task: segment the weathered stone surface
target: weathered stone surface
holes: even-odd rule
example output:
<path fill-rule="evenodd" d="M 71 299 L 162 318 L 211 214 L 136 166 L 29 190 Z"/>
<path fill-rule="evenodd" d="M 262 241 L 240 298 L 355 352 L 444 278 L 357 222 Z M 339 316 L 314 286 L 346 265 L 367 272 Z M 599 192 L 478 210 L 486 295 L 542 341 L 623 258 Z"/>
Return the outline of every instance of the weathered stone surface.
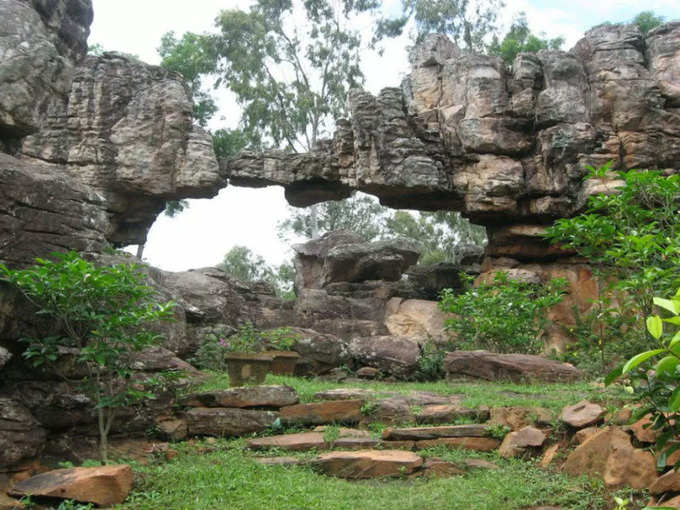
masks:
<path fill-rule="evenodd" d="M 398 424 L 409 423 L 414 420 L 414 415 L 412 409 L 413 406 L 404 397 L 392 397 L 370 402 L 369 412 L 365 412 L 361 422 L 366 424 L 375 422 L 386 424 Z"/>
<path fill-rule="evenodd" d="M 591 426 L 593 427 L 588 427 L 580 429 L 574 434 L 573 439 L 576 444 L 581 444 L 594 435 L 600 432 L 601 429 L 595 426 Z"/>
<path fill-rule="evenodd" d="M 464 462 L 465 466 L 472 469 L 499 469 L 499 466 L 491 462 L 481 459 L 465 459 Z"/>
<path fill-rule="evenodd" d="M 161 419 L 156 421 L 156 427 L 164 437 L 171 441 L 180 441 L 186 439 L 188 433 L 187 422 L 183 419 Z"/>
<path fill-rule="evenodd" d="M 360 479 L 399 476 L 411 474 L 423 465 L 423 459 L 415 453 L 397 450 L 364 450 L 355 452 L 333 452 L 321 455 L 311 463 L 315 468 L 329 475 L 350 479 Z"/>
<path fill-rule="evenodd" d="M 497 354 L 482 350 L 475 351 L 457 351 L 449 353 L 445 359 L 444 366 L 448 376 L 463 375 L 490 380 L 537 380 L 549 382 L 577 380 L 582 376 L 581 372 L 570 364 L 547 359 L 539 356 L 520 354 Z"/>
<path fill-rule="evenodd" d="M 531 426 L 527 426 L 517 431 L 511 432 L 506 435 L 499 449 L 499 455 L 508 458 L 521 455 L 533 448 L 541 447 L 547 438 L 546 434 L 542 431 Z"/>
<path fill-rule="evenodd" d="M 444 330 L 445 319 L 450 317 L 439 309 L 437 301 L 430 301 L 414 299 L 405 300 L 397 297 L 388 300 L 385 311 L 385 325 L 390 335 L 404 337 L 419 343 L 425 343 L 431 339 L 437 342 L 443 342 L 449 340 L 451 334 Z"/>
<path fill-rule="evenodd" d="M 120 54 L 106 53 L 101 57 L 88 56 L 76 70 L 68 99 L 52 97 L 40 130 L 23 140 L 21 151 L 24 156 L 47 162 L 64 164 L 64 171 L 106 196 L 107 210 L 113 214 L 114 231 L 109 233 L 109 241 L 122 244 L 135 244 L 145 241 L 147 230 L 167 200 L 190 197 L 213 197 L 223 185 L 209 135 L 192 124 L 192 103 L 188 91 L 178 75 Z"/>
<path fill-rule="evenodd" d="M 234 407 L 240 408 L 259 407 L 279 408 L 298 404 L 299 398 L 294 388 L 284 385 L 260 385 L 258 386 L 249 386 L 189 394 L 182 399 L 183 405 L 201 407 L 223 407 L 227 408 Z"/>
<path fill-rule="evenodd" d="M 645 488 L 650 486 L 657 477 L 655 459 L 650 452 L 633 447 L 628 435 L 620 429 L 615 427 L 607 427 L 589 438 L 574 450 L 568 457 L 563 467 L 564 471 L 575 476 L 585 474 L 602 477 L 606 485 L 610 487 L 629 486 L 633 488 Z"/>
<path fill-rule="evenodd" d="M 649 415 L 637 421 L 628 427 L 628 430 L 632 431 L 637 440 L 643 443 L 655 443 L 660 433 L 659 431 L 652 428 L 652 421 Z"/>
<path fill-rule="evenodd" d="M 661 476 L 654 481 L 649 488 L 650 493 L 654 495 L 662 494 L 668 492 L 676 492 L 680 491 L 680 473 L 674 469 L 672 469 Z"/>
<path fill-rule="evenodd" d="M 501 443 L 499 440 L 489 437 L 444 437 L 444 438 L 421 440 L 416 441 L 417 449 L 432 448 L 430 447 L 444 446 L 482 452 L 486 452 L 495 450 L 499 447 Z"/>
<path fill-rule="evenodd" d="M 311 329 L 295 327 L 291 329 L 291 333 L 296 336 L 296 341 L 292 349 L 296 351 L 301 357 L 301 361 L 308 363 L 311 373 L 316 374 L 322 374 L 327 372 L 332 368 L 340 366 L 346 361 L 348 356 L 347 349 L 347 341 L 335 335 L 320 333 Z"/>
<path fill-rule="evenodd" d="M 431 427 L 422 427 L 400 428 L 393 429 L 391 428 L 385 429 L 382 434 L 382 438 L 386 440 L 421 440 L 443 438 L 488 437 L 488 426 L 484 425 L 472 424 L 470 425 L 458 425 Z"/>
<path fill-rule="evenodd" d="M 329 250 L 324 261 L 324 286 L 333 282 L 360 282 L 368 280 L 374 280 L 397 281 L 408 267 L 414 265 L 420 256 L 420 252 L 412 241 L 404 239 L 396 239 L 376 242 L 337 245 Z"/>
<path fill-rule="evenodd" d="M 259 432 L 272 425 L 279 416 L 279 412 L 233 408 L 215 408 L 200 407 L 189 409 L 186 413 L 187 426 L 189 435 L 202 435 L 222 437 L 238 436 L 254 432 Z"/>
<path fill-rule="evenodd" d="M 437 458 L 426 458 L 422 467 L 424 471 L 425 476 L 437 478 L 444 477 L 448 477 L 465 474 L 465 470 L 460 468 L 459 466 L 452 462 L 445 461 Z"/>
<path fill-rule="evenodd" d="M 512 430 L 515 431 L 530 425 L 547 426 L 551 424 L 553 416 L 552 412 L 547 409 L 539 407 L 530 407 L 511 406 L 507 407 L 495 407 L 490 409 L 489 414 L 489 423 L 495 425 L 500 425 L 508 427 Z"/>
<path fill-rule="evenodd" d="M 427 405 L 415 415 L 416 423 L 421 424 L 431 424 L 448 423 L 453 422 L 458 419 L 472 419 L 483 423 L 489 419 L 489 409 L 485 408 L 473 409 L 451 404 L 445 404 L 441 405 Z"/>
<path fill-rule="evenodd" d="M 575 428 L 583 428 L 593 425 L 602 419 L 606 413 L 606 410 L 597 404 L 592 403 L 584 400 L 576 404 L 564 408 L 560 416 L 560 420 Z"/>
<path fill-rule="evenodd" d="M 24 504 L 18 500 L 11 498 L 4 493 L 0 493 L 0 510 L 23 510 L 26 508 Z"/>
<path fill-rule="evenodd" d="M 40 126 L 42 113 L 54 96 L 64 98 L 70 89 L 74 63 L 84 56 L 87 47 L 86 43 L 93 15 L 91 2 L 87 0 L 46 2 L 28 2 L 17 0 L 7 0 L 0 5 L 0 82 L 3 93 L 0 99 L 0 140 L 20 137 L 37 130 Z"/>
<path fill-rule="evenodd" d="M 288 434 L 271 436 L 253 439 L 248 442 L 248 448 L 255 450 L 265 450 L 273 448 L 277 448 L 289 451 L 305 451 L 315 449 L 323 449 L 328 447 L 322 432 L 304 432 L 306 433 Z"/>
<path fill-rule="evenodd" d="M 10 494 L 16 496 L 42 496 L 73 500 L 86 503 L 90 502 L 102 506 L 114 505 L 124 501 L 132 487 L 133 479 L 132 471 L 129 465 L 109 465 L 100 467 L 60 469 L 41 474 L 19 483 L 12 488 Z"/>
<path fill-rule="evenodd" d="M 362 367 L 356 371 L 356 376 L 362 379 L 375 379 L 380 376 L 380 371 L 373 367 Z"/>
<path fill-rule="evenodd" d="M 313 397 L 316 400 L 348 400 L 353 399 L 366 400 L 373 399 L 376 393 L 372 390 L 360 388 L 336 388 L 334 389 L 326 390 L 315 393 Z"/>
<path fill-rule="evenodd" d="M 46 432 L 39 423 L 24 406 L 11 399 L 2 397 L 0 401 L 0 468 L 7 467 L 24 459 L 36 456 L 41 450 L 46 439 Z"/>
<path fill-rule="evenodd" d="M 391 336 L 378 336 L 374 337 L 358 337 L 351 340 L 348 346 L 348 354 L 360 365 L 373 366 L 385 374 L 393 375 L 399 377 L 404 377 L 415 371 L 420 354 L 419 346 L 407 338 Z"/>
<path fill-rule="evenodd" d="M 282 422 L 290 424 L 314 424 L 347 423 L 357 423 L 361 418 L 361 412 L 362 400 L 335 400 L 335 401 L 301 404 L 283 407 L 281 410 L 281 418 Z"/>
<path fill-rule="evenodd" d="M 439 263 L 431 265 L 419 265 L 409 268 L 406 272 L 407 279 L 401 281 L 397 294 L 408 299 L 418 299 L 430 301 L 437 301 L 442 290 L 447 288 L 462 292 L 463 282 L 460 276 L 461 272 L 477 274 L 480 270 L 480 264 L 483 254 L 483 249 L 477 245 L 469 249 L 472 253 L 463 258 L 459 263 Z"/>

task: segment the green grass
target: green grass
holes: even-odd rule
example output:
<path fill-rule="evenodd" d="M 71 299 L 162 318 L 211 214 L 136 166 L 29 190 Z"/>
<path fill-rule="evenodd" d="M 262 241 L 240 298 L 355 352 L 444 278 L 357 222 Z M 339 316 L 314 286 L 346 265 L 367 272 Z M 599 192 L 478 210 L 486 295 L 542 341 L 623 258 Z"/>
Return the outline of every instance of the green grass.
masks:
<path fill-rule="evenodd" d="M 566 509 L 610 509 L 602 483 L 584 478 L 572 478 L 553 472 L 538 469 L 533 462 L 501 459 L 492 454 L 485 455 L 442 448 L 420 452 L 454 461 L 472 457 L 482 457 L 494 461 L 501 467 L 497 470 L 474 470 L 465 475 L 442 479 L 406 479 L 351 482 L 318 474 L 306 466 L 283 467 L 258 465 L 243 452 L 243 440 L 227 441 L 220 440 L 213 444 L 177 445 L 182 453 L 172 461 L 146 466 L 134 466 L 140 480 L 125 504 L 115 508 L 128 510 L 185 509 L 203 509 L 222 508 L 250 510 L 266 509 L 289 510 L 298 509 L 357 510 L 441 508 L 445 509 L 468 508 L 476 510 L 513 510 L 535 505 L 559 505 Z"/>
<path fill-rule="evenodd" d="M 342 387 L 363 388 L 373 390 L 378 398 L 388 393 L 407 393 L 411 391 L 429 391 L 443 395 L 464 394 L 463 405 L 474 408 L 481 406 L 496 407 L 509 406 L 544 407 L 558 414 L 564 407 L 585 399 L 610 405 L 630 400 L 630 396 L 622 390 L 620 386 L 614 386 L 604 389 L 588 382 L 558 383 L 522 383 L 475 381 L 456 382 L 452 381 L 420 382 L 405 382 L 391 383 L 376 381 L 338 383 L 329 381 L 294 377 L 276 376 L 269 374 L 265 384 L 286 384 L 295 388 L 299 395 L 301 402 L 311 402 L 316 392 Z M 230 387 L 227 373 L 211 372 L 211 378 L 200 386 L 198 390 L 211 390 L 224 389 Z"/>

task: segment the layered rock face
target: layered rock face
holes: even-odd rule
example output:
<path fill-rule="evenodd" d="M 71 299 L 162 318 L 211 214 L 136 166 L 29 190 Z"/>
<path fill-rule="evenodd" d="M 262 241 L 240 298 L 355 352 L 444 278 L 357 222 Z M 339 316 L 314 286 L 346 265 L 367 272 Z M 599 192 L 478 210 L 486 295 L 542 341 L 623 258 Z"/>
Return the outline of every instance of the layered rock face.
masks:
<path fill-rule="evenodd" d="M 44 255 L 56 249 L 74 249 L 95 252 L 106 242 L 118 245 L 144 242 L 147 230 L 168 199 L 214 196 L 223 184 L 209 135 L 192 124 L 192 106 L 190 94 L 180 76 L 122 55 L 110 53 L 100 57 L 85 56 L 87 38 L 93 14 L 89 0 L 32 1 L 8 0 L 0 6 L 0 151 L 9 154 L 0 161 L 0 179 L 3 183 L 0 199 L 0 259 L 13 263 L 30 263 L 35 255 Z"/>
<path fill-rule="evenodd" d="M 617 25 L 595 27 L 569 52 L 543 50 L 537 54 L 520 54 L 509 69 L 499 58 L 462 52 L 444 36 L 431 35 L 411 53 L 412 71 L 400 88 L 385 88 L 377 97 L 355 90 L 349 97 L 351 120 L 340 122 L 333 140 L 321 143 L 316 151 L 304 155 L 245 154 L 235 160 L 220 163 L 235 185 L 282 184 L 288 199 L 293 205 L 306 205 L 330 198 L 343 198 L 353 188 L 378 196 L 384 205 L 404 208 L 460 210 L 471 220 L 489 227 L 489 256 L 508 256 L 524 261 L 551 260 L 560 254 L 539 239 L 544 223 L 575 213 L 583 206 L 586 196 L 607 185 L 582 184 L 586 165 L 598 165 L 613 159 L 615 168 L 677 168 L 680 157 L 680 84 L 680 23 L 668 23 L 643 36 L 635 26 Z"/>

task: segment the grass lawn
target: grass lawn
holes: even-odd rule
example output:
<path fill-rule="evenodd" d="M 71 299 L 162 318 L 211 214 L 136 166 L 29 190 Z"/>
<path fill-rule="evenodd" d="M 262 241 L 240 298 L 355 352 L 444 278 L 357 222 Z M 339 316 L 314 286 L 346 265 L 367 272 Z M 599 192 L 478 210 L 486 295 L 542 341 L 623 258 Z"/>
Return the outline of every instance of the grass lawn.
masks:
<path fill-rule="evenodd" d="M 537 506 L 552 505 L 567 509 L 614 509 L 611 497 L 599 480 L 569 477 L 554 471 L 539 468 L 535 460 L 501 459 L 496 452 L 486 454 L 442 447 L 418 452 L 424 456 L 433 456 L 453 461 L 475 458 L 490 460 L 500 467 L 494 470 L 472 470 L 464 475 L 438 479 L 400 479 L 351 482 L 315 473 L 310 466 L 266 466 L 255 463 L 253 457 L 258 454 L 245 450 L 245 438 L 233 440 L 216 439 L 187 441 L 172 446 L 180 454 L 170 461 L 158 460 L 147 465 L 133 464 L 138 479 L 135 489 L 124 505 L 116 507 L 122 510 L 193 509 L 321 509 L 325 510 L 432 509 L 498 510 L 527 509 Z M 364 382 L 341 383 L 268 375 L 267 384 L 288 384 L 297 390 L 303 402 L 309 402 L 317 391 L 341 387 L 371 388 L 378 395 L 388 392 L 430 391 L 442 394 L 463 394 L 465 406 L 543 406 L 557 413 L 565 406 L 586 399 L 605 403 L 625 400 L 627 394 L 616 388 L 606 390 L 598 385 L 587 383 L 551 384 L 521 384 L 460 381 L 456 382 L 406 383 Z M 199 389 L 208 390 L 228 388 L 227 374 L 214 373 Z M 303 459 L 316 455 L 308 452 L 293 455 Z M 636 494 L 636 500 L 644 501 L 644 495 Z M 277 452 L 283 456 L 291 452 Z"/>

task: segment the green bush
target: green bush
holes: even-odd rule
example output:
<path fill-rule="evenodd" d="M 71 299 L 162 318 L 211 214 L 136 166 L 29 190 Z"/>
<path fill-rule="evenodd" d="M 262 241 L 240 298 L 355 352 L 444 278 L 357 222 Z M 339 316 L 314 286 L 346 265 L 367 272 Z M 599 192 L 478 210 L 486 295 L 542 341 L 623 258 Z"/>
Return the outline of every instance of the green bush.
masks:
<path fill-rule="evenodd" d="M 618 193 L 610 195 L 601 194 L 590 198 L 585 213 L 573 218 L 558 220 L 547 232 L 548 239 L 576 252 L 591 262 L 600 287 L 600 294 L 589 311 L 577 317 L 577 327 L 573 331 L 578 341 L 575 356 L 584 359 L 599 359 L 603 367 L 617 359 L 626 358 L 650 345 L 650 339 L 644 328 L 644 318 L 652 313 L 654 296 L 672 294 L 680 283 L 680 175 L 665 176 L 659 171 L 631 171 L 617 173 L 623 184 Z M 597 169 L 590 167 L 590 178 L 612 177 L 609 164 Z"/>
<path fill-rule="evenodd" d="M 654 304 L 665 311 L 663 319 L 660 315 L 650 315 L 646 320 L 646 329 L 656 345 L 655 349 L 648 350 L 637 354 L 609 374 L 606 379 L 607 384 L 625 375 L 630 378 L 631 388 L 640 406 L 635 410 L 633 419 L 638 419 L 646 415 L 651 416 L 651 428 L 659 432 L 656 446 L 660 452 L 659 465 L 665 466 L 667 457 L 680 448 L 680 444 L 675 440 L 680 433 L 680 288 L 671 299 L 654 298 Z M 680 467 L 680 461 L 675 465 Z M 652 360 L 657 362 L 651 365 Z"/>
<path fill-rule="evenodd" d="M 418 365 L 415 372 L 414 379 L 418 381 L 435 381 L 444 378 L 445 374 L 444 366 L 444 362 L 447 352 L 454 349 L 438 345 L 433 340 L 429 340 L 421 345 L 419 343 L 420 355 L 418 361 Z"/>
<path fill-rule="evenodd" d="M 460 349 L 485 349 L 495 352 L 540 353 L 543 348 L 541 333 L 548 322 L 545 316 L 546 309 L 562 301 L 567 282 L 563 279 L 553 279 L 545 285 L 510 279 L 506 272 L 497 272 L 492 283 L 483 283 L 476 287 L 469 288 L 465 293 L 457 295 L 450 289 L 443 290 L 439 306 L 445 312 L 453 314 L 457 317 L 446 320 L 446 328 L 457 335 L 456 346 Z M 473 278 L 465 276 L 468 286 Z"/>
<path fill-rule="evenodd" d="M 264 350 L 291 350 L 299 337 L 289 328 L 280 328 L 264 331 L 257 329 L 252 322 L 246 322 L 238 327 L 235 332 L 233 328 L 223 325 L 204 329 L 202 341 L 194 356 L 190 361 L 198 368 L 222 371 L 227 369 L 227 363 L 226 359 L 230 353 L 238 352 L 247 353 L 260 352 Z"/>
<path fill-rule="evenodd" d="M 83 383 L 83 388 L 94 401 L 100 437 L 100 454 L 104 463 L 107 459 L 107 438 L 118 409 L 154 397 L 134 375 L 130 367 L 134 353 L 159 342 L 162 337 L 149 329 L 150 324 L 162 319 L 171 319 L 175 304 L 171 302 L 160 304 L 153 302 L 154 290 L 144 283 L 144 276 L 133 263 L 101 267 L 83 259 L 75 252 L 50 254 L 53 260 L 37 259 L 35 266 L 20 270 L 11 270 L 0 263 L 0 277 L 20 290 L 36 308 L 38 314 L 51 320 L 58 333 L 34 338 L 21 338 L 28 345 L 22 355 L 36 366 L 58 361 L 61 346 L 80 349 L 77 362 L 87 369 L 88 376 Z"/>

